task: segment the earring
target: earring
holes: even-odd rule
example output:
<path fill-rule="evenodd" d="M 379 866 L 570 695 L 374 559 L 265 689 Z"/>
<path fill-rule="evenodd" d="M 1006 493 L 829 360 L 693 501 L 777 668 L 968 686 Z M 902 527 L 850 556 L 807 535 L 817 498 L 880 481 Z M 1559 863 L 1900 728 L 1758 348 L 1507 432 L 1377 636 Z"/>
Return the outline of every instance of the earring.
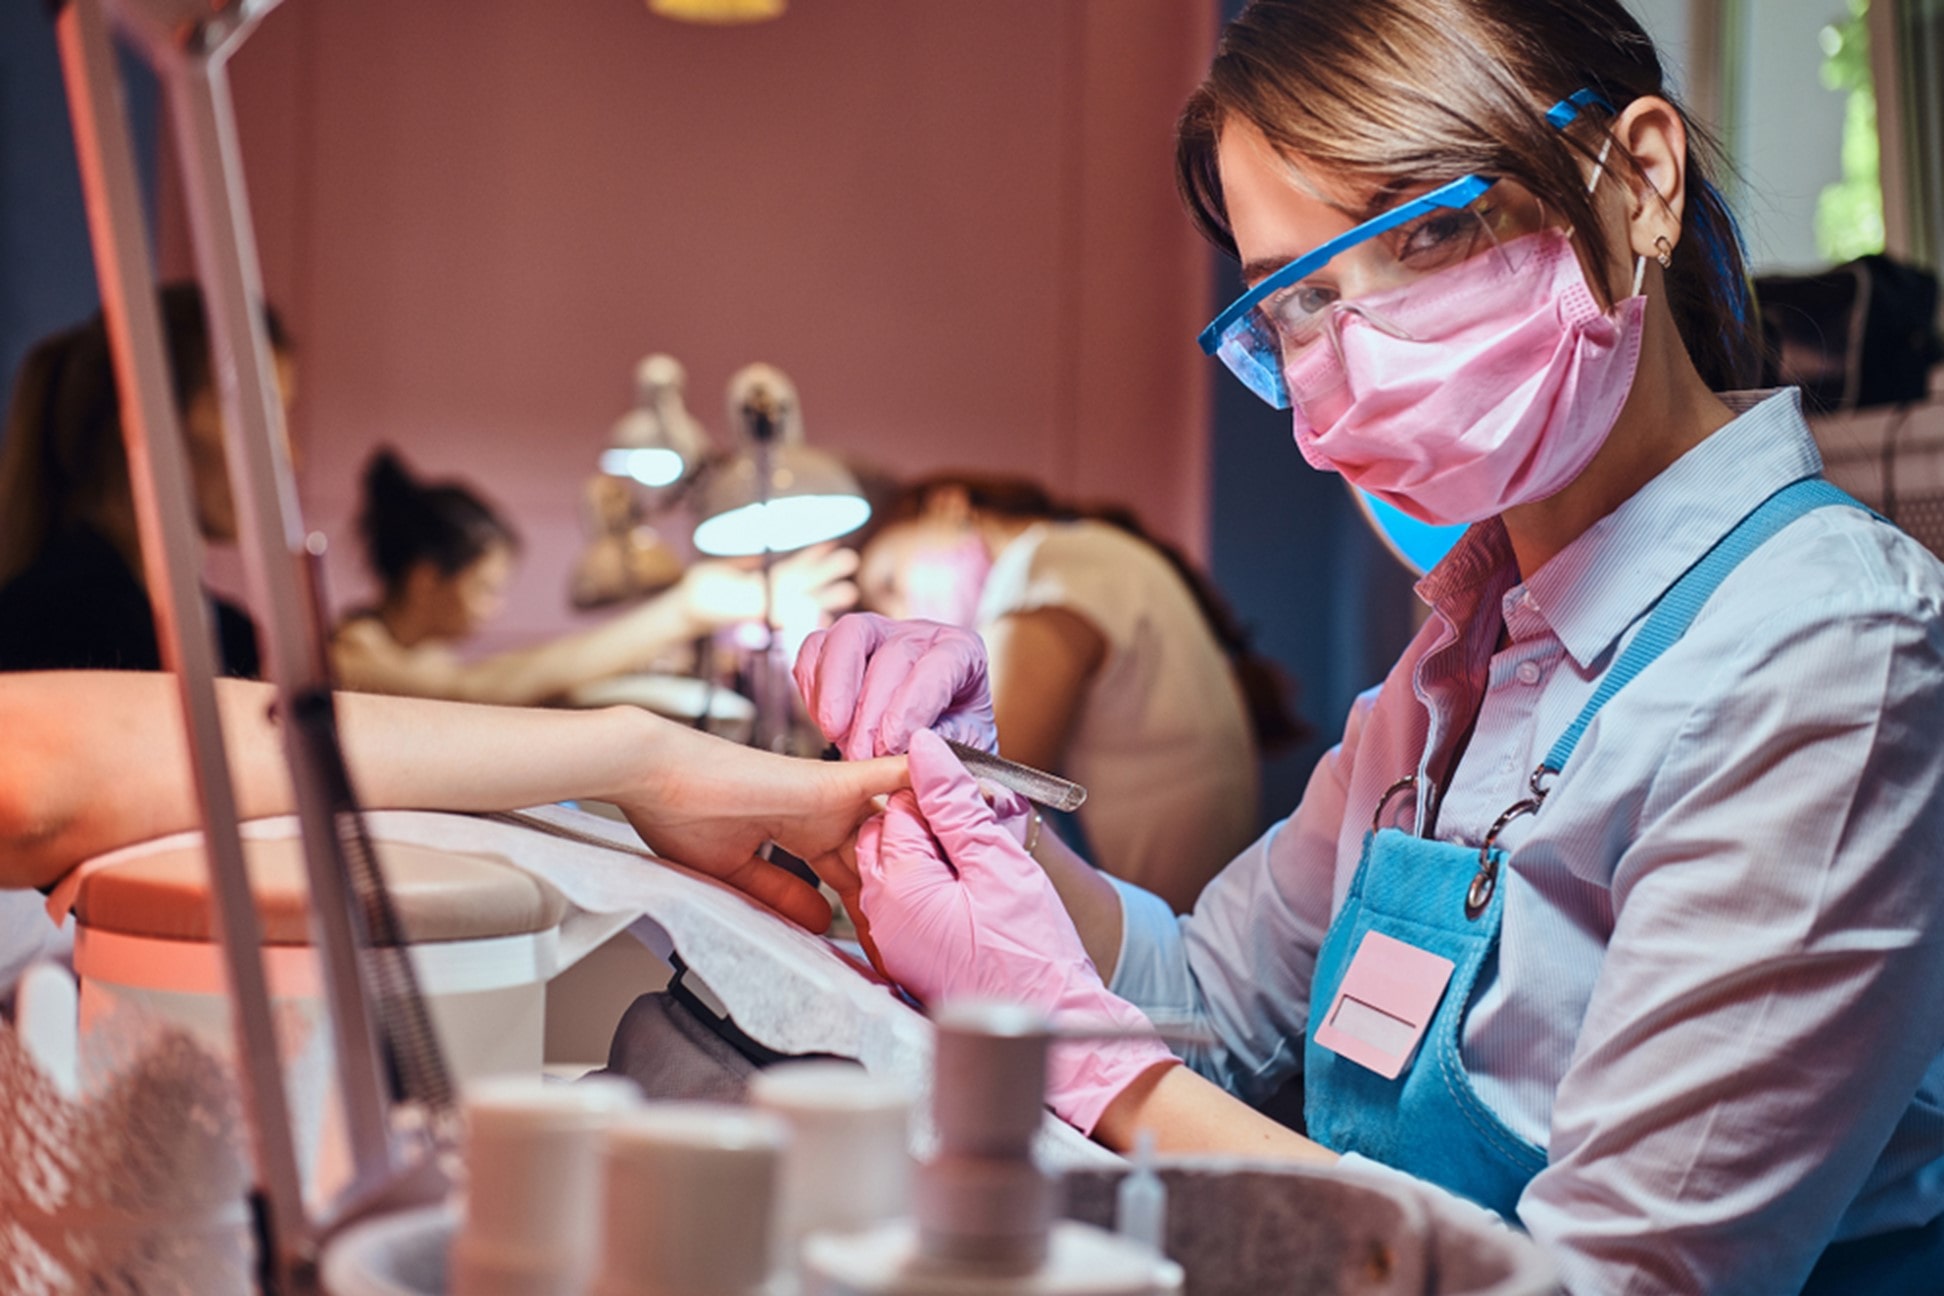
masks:
<path fill-rule="evenodd" d="M 1671 268 L 1673 247 L 1665 235 L 1656 237 L 1655 244 L 1657 250 L 1656 258 L 1660 266 L 1664 269 Z"/>

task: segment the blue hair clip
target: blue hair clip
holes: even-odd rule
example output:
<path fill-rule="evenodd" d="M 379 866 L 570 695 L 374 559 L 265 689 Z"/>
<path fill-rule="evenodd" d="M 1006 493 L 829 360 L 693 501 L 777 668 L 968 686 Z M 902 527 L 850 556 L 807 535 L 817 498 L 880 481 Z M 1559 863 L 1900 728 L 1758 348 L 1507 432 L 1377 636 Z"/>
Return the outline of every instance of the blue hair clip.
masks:
<path fill-rule="evenodd" d="M 1583 88 L 1557 103 L 1546 112 L 1546 121 L 1556 129 L 1563 129 L 1574 121 L 1585 108 L 1596 105 L 1611 115 L 1617 111 L 1612 104 L 1594 88 Z"/>

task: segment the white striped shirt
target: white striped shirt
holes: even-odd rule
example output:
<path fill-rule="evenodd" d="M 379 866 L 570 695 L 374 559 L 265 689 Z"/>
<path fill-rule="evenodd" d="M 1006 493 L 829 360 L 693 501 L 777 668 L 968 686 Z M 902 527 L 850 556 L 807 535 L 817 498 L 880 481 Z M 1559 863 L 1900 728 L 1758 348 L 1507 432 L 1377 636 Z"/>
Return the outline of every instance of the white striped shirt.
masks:
<path fill-rule="evenodd" d="M 1500 958 L 1483 973 L 1462 1036 L 1463 1055 L 1480 1096 L 1550 1157 L 1519 1202 L 1519 1220 L 1553 1255 L 1574 1292 L 1783 1292 L 1797 1289 L 1827 1242 L 1922 1225 L 1944 1211 L 1944 568 L 1915 542 L 1855 509 L 1825 507 L 1786 527 L 1731 574 L 1684 637 L 1600 712 L 1539 813 L 1511 823 Z M 1359 700 L 1295 812 L 1235 860 L 1184 918 L 1124 884 L 1125 935 L 1113 987 L 1161 1021 L 1198 1021 L 1218 1038 L 1189 1061 L 1242 1097 L 1261 1100 L 1299 1069 L 1315 953 L 1353 875 L 1377 799 L 1402 774 L 1439 775 L 1476 707 L 1476 726 L 1438 811 L 1437 836 L 1474 845 L 1509 805 L 1663 590 L 1764 497 L 1821 466 L 1795 392 L 1735 397 L 1741 416 L 1680 459 L 1521 585 L 1502 526 L 1477 526 L 1418 587 L 1434 614 L 1381 687 Z"/>

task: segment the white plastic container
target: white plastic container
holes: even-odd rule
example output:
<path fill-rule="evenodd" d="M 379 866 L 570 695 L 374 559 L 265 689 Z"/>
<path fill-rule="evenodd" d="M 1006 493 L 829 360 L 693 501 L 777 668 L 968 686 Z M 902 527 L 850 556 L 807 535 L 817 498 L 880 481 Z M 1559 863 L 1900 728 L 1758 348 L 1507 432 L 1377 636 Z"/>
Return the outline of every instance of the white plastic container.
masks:
<path fill-rule="evenodd" d="M 803 1239 L 817 1230 L 853 1231 L 896 1218 L 909 1207 L 911 1187 L 910 1124 L 914 1096 L 905 1087 L 848 1063 L 811 1061 L 782 1064 L 756 1075 L 749 1087 L 751 1105 L 778 1116 L 789 1127 L 790 1139 L 781 1164 L 774 1243 L 779 1268 L 794 1267 Z"/>
<path fill-rule="evenodd" d="M 321 1260 L 321 1280 L 326 1296 L 447 1296 L 448 1245 L 458 1220 L 449 1207 L 437 1206 L 370 1219 L 346 1229 L 327 1246 Z"/>
<path fill-rule="evenodd" d="M 1182 1291 L 1181 1269 L 1102 1230 L 1065 1221 L 1050 1227 L 1044 1258 L 1028 1271 L 1009 1274 L 938 1261 L 924 1254 L 917 1231 L 907 1221 L 851 1236 L 818 1234 L 805 1245 L 804 1296 L 1165 1296 Z"/>
<path fill-rule="evenodd" d="M 449 1255 L 450 1296 L 553 1296 L 584 1291 L 599 1259 L 603 1138 L 619 1117 L 641 1105 L 638 1090 L 627 1080 L 594 1077 L 574 1083 L 551 1083 L 535 1077 L 509 1075 L 468 1085 L 464 1091 L 466 1186 L 463 1222 Z"/>
<path fill-rule="evenodd" d="M 1312 1296 L 1545 1296 L 1558 1290 L 1551 1264 L 1530 1239 L 1439 1193 L 1415 1190 L 1395 1177 L 1363 1178 L 1312 1166 L 1202 1158 L 1164 1161 L 1157 1170 L 1171 1188 L 1170 1249 L 1184 1267 L 1193 1296 L 1255 1296 L 1299 1290 Z M 328 1296 L 446 1296 L 446 1247 L 457 1220 L 450 1211 L 435 1209 L 373 1221 L 342 1234 L 325 1252 L 324 1275 Z M 1099 1223 L 1111 1219 L 1121 1171 L 1083 1171 L 1067 1180 L 1068 1211 Z M 849 1241 L 823 1234 L 822 1242 Z"/>
<path fill-rule="evenodd" d="M 757 1296 L 768 1291 L 772 1267 L 771 1229 L 779 1166 L 788 1135 L 780 1119 L 742 1108 L 703 1104 L 660 1104 L 642 1108 L 617 1120 L 605 1137 L 601 1261 L 592 1296 Z"/>
<path fill-rule="evenodd" d="M 379 842 L 379 855 L 404 927 L 415 938 L 409 952 L 451 1075 L 461 1082 L 490 1075 L 541 1071 L 546 980 L 558 970 L 560 926 L 566 903 L 549 887 L 498 857 Z M 100 1024 L 125 1016 L 178 1024 L 226 1056 L 234 1045 L 222 949 L 211 936 L 205 857 L 199 839 L 191 837 L 129 849 L 90 864 L 78 889 L 74 966 L 80 982 L 80 1022 L 83 1041 Z M 283 1054 L 300 1163 L 314 1199 L 336 1188 L 346 1174 L 333 1089 L 333 1050 L 318 958 L 308 943 L 308 891 L 300 848 L 294 839 L 250 839 L 244 844 L 265 938 L 263 957 Z"/>
<path fill-rule="evenodd" d="M 813 1234 L 803 1246 L 800 1284 L 806 1296 L 1166 1296 L 1183 1290 L 1181 1268 L 1145 1247 L 1087 1225 L 1054 1221 L 1054 1182 L 1034 1161 L 1032 1149 L 1044 1105 L 1049 1025 L 1039 1012 L 994 1002 L 948 1005 L 938 1013 L 933 1108 L 940 1147 L 917 1172 L 914 1219 L 894 1221 L 862 1232 Z"/>

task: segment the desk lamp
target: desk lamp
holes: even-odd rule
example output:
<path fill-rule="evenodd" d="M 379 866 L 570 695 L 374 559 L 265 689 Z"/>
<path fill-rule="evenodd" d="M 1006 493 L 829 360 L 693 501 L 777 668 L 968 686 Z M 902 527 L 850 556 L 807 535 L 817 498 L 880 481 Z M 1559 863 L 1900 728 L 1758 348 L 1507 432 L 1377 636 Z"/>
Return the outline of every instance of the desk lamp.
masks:
<path fill-rule="evenodd" d="M 614 423 L 608 446 L 600 456 L 600 471 L 612 476 L 627 478 L 651 489 L 673 486 L 692 476 L 708 454 L 709 440 L 706 431 L 686 408 L 683 397 L 685 370 L 673 356 L 657 353 L 641 359 L 635 371 L 636 406 Z"/>
<path fill-rule="evenodd" d="M 634 369 L 635 401 L 632 408 L 615 422 L 599 459 L 599 472 L 587 481 L 583 495 L 589 537 L 570 584 L 570 601 L 582 608 L 660 592 L 680 579 L 685 562 L 661 537 L 652 521 L 676 504 L 709 456 L 710 437 L 684 403 L 685 370 L 674 357 L 659 352 L 643 358 Z"/>
<path fill-rule="evenodd" d="M 648 9 L 657 15 L 681 21 L 719 25 L 725 25 L 762 21 L 782 16 L 788 0 L 648 0 Z"/>
<path fill-rule="evenodd" d="M 771 568 L 775 555 L 836 538 L 864 524 L 871 511 L 854 476 L 836 457 L 804 445 L 799 400 L 792 380 L 771 365 L 751 364 L 733 374 L 728 390 L 728 415 L 741 444 L 730 458 L 712 466 L 701 483 L 700 522 L 693 536 L 697 550 L 715 556 L 762 556 L 765 606 L 759 641 L 750 644 L 755 715 L 754 745 L 777 751 L 787 746 L 792 705 L 785 663 L 778 660 Z"/>
<path fill-rule="evenodd" d="M 865 523 L 871 511 L 853 474 L 836 457 L 805 445 L 796 388 L 789 378 L 771 365 L 751 364 L 736 372 L 729 385 L 727 412 L 741 444 L 729 459 L 712 467 L 702 486 L 699 523 L 693 538 L 698 551 L 714 556 L 748 556 L 784 553 L 844 535 Z"/>

